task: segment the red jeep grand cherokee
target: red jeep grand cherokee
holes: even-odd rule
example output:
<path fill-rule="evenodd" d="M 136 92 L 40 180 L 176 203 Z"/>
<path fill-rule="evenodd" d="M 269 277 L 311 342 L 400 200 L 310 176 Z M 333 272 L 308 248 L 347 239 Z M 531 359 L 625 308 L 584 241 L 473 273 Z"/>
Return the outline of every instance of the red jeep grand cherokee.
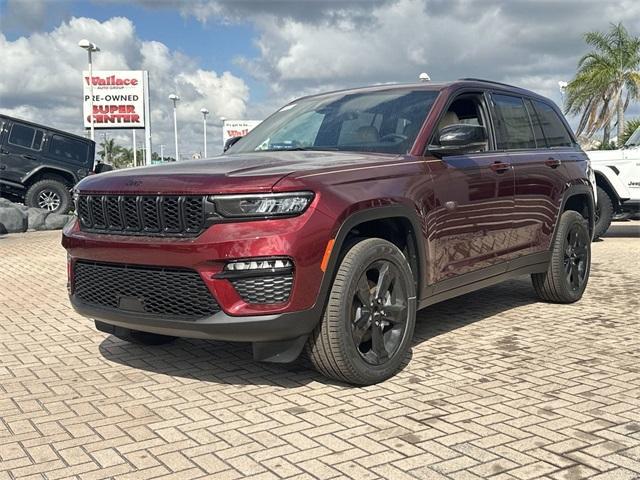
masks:
<path fill-rule="evenodd" d="M 280 109 L 220 157 L 112 172 L 87 178 L 78 185 L 75 197 L 78 219 L 64 230 L 63 245 L 68 250 L 70 299 L 77 312 L 94 319 L 98 329 L 135 342 L 158 344 L 180 337 L 252 342 L 255 359 L 290 363 L 306 348 L 313 365 L 325 375 L 355 384 L 372 384 L 388 378 L 399 369 L 410 348 L 418 309 L 519 275 L 531 274 L 536 293 L 547 302 L 574 302 L 581 298 L 588 280 L 594 206 L 587 156 L 582 152 L 561 113 L 552 102 L 532 92 L 493 82 L 470 79 L 440 84 L 388 85 L 342 91 L 299 99 Z"/>

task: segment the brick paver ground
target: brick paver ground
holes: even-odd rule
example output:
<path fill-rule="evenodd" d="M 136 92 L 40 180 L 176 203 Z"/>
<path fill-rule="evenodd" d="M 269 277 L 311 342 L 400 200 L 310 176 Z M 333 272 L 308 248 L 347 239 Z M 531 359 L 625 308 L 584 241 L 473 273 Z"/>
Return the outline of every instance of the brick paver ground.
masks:
<path fill-rule="evenodd" d="M 59 245 L 60 232 L 0 236 L 0 480 L 14 478 L 221 478 L 465 479 L 640 479 L 640 242 L 638 222 L 616 225 L 608 238 L 594 244 L 592 277 L 583 301 L 574 305 L 551 305 L 537 302 L 526 277 L 430 307 L 420 313 L 411 363 L 393 379 L 374 387 L 354 388 L 328 381 L 299 363 L 288 366 L 254 363 L 249 345 L 187 340 L 163 347 L 142 347 L 126 343 L 96 331 L 90 322 L 72 312 L 65 291 L 65 253 Z"/>

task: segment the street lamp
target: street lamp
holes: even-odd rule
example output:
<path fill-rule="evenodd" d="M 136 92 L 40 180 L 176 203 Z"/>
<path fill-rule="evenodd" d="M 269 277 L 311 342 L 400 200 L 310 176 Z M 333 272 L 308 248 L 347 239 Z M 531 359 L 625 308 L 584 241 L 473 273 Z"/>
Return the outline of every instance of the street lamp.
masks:
<path fill-rule="evenodd" d="M 90 94 L 90 130 L 91 140 L 95 141 L 94 123 L 93 102 L 93 91 L 92 68 L 92 52 L 97 52 L 101 50 L 93 43 L 86 39 L 83 39 L 78 42 L 78 46 L 88 51 L 89 78 Z"/>
<path fill-rule="evenodd" d="M 179 161 L 178 136 L 177 119 L 177 103 L 180 99 L 179 95 L 174 94 L 170 94 L 168 98 L 173 102 L 173 107 L 174 127 L 175 149 L 176 161 Z"/>
<path fill-rule="evenodd" d="M 566 92 L 566 88 L 568 87 L 568 82 L 564 81 L 558 81 L 558 86 L 563 100 L 564 102 L 564 96 Z"/>
<path fill-rule="evenodd" d="M 207 158 L 207 116 L 210 112 L 205 108 L 204 107 L 200 110 L 203 115 L 203 121 L 204 143 L 204 158 Z"/>

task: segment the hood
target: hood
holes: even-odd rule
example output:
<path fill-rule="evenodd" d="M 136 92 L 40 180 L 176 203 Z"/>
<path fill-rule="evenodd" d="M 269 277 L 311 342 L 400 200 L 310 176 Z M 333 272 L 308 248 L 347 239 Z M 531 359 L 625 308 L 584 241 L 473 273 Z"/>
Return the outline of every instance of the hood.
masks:
<path fill-rule="evenodd" d="M 167 163 L 159 165 L 118 170 L 87 177 L 78 184 L 77 190 L 87 193 L 100 193 L 175 194 L 267 192 L 282 178 L 294 172 L 302 172 L 359 165 L 389 159 L 389 155 L 354 152 L 284 151 L 280 152 L 257 152 L 249 154 L 225 155 L 206 159 Z"/>

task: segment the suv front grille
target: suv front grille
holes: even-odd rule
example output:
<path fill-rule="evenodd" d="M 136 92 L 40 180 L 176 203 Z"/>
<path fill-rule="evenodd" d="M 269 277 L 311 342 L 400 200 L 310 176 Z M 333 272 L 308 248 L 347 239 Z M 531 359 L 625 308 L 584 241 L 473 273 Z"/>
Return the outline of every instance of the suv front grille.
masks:
<path fill-rule="evenodd" d="M 108 309 L 150 314 L 165 318 L 193 320 L 212 315 L 220 311 L 220 307 L 204 283 L 199 273 L 194 270 L 120 264 L 111 264 L 77 261 L 74 266 L 73 287 L 73 294 L 83 302 L 90 305 Z"/>
<path fill-rule="evenodd" d="M 125 235 L 176 236 L 197 236 L 206 228 L 205 215 L 205 196 L 141 196 L 119 195 L 79 195 L 77 207 L 81 230 L 86 231 Z"/>

